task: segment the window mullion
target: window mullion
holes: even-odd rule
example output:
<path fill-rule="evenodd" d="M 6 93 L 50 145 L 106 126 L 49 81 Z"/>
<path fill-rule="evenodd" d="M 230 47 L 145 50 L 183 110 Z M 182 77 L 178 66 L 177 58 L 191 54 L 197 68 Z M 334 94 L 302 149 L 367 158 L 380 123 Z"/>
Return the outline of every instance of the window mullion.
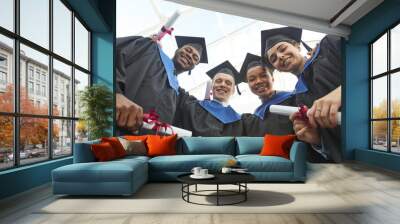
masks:
<path fill-rule="evenodd" d="M 14 112 L 19 115 L 20 109 L 20 104 L 19 106 L 20 98 L 20 42 L 18 38 L 14 38 L 14 69 L 13 67 L 14 72 Z M 20 142 L 20 118 L 15 116 L 14 117 L 14 136 L 13 134 L 14 140 L 14 166 L 19 166 L 20 162 L 20 155 L 19 151 L 20 147 L 19 148 Z M 19 35 L 20 29 L 20 0 L 14 0 L 14 29 L 17 35 Z"/>
<path fill-rule="evenodd" d="M 50 119 L 48 119 L 48 145 L 49 159 L 53 159 L 53 120 L 52 118 L 53 114 L 53 96 L 52 92 L 53 88 L 53 59 L 52 55 L 49 55 L 49 60 L 48 81 L 49 84 L 48 87 L 49 108 L 48 112 L 50 117 Z M 50 52 L 53 52 L 53 0 L 49 0 L 49 48 Z"/>
<path fill-rule="evenodd" d="M 391 115 L 391 75 L 389 74 L 387 74 L 387 100 L 387 117 L 389 118 L 393 117 Z M 387 71 L 391 70 L 390 69 L 390 47 L 391 49 L 390 40 L 390 29 L 387 33 Z M 391 152 L 391 121 L 392 120 L 388 119 L 387 126 L 387 130 L 388 152 Z"/>
<path fill-rule="evenodd" d="M 71 75 L 71 85 L 72 97 L 71 113 L 71 117 L 75 118 L 75 71 L 75 13 L 76 12 L 72 11 L 71 21 L 72 25 L 72 31 L 71 33 L 72 37 L 71 39 L 72 43 L 72 47 L 71 51 L 73 67 L 72 65 L 71 70 L 72 68 Z M 77 122 L 73 121 L 71 123 L 72 128 L 71 133 L 71 145 L 72 155 L 74 154 L 75 136 L 75 129 L 76 123 Z"/>

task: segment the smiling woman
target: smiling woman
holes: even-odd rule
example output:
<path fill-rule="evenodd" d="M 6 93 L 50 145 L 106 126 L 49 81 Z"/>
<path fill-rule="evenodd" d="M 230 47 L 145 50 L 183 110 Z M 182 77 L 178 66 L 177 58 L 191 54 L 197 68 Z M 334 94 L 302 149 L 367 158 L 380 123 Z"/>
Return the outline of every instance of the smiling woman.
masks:
<path fill-rule="evenodd" d="M 266 64 L 279 70 L 293 73 L 299 78 L 293 93 L 296 100 L 296 105 L 306 105 L 309 109 L 306 114 L 307 120 L 301 118 L 298 114 L 294 114 L 290 117 L 293 122 L 293 127 L 298 139 L 313 144 L 319 153 L 315 153 L 315 160 L 333 160 L 337 162 L 342 161 L 340 128 L 337 121 L 337 115 L 341 106 L 341 86 L 342 68 L 341 41 L 340 37 L 328 35 L 322 39 L 319 45 L 311 57 L 307 59 L 302 56 L 300 52 L 300 42 L 307 46 L 301 41 L 302 30 L 298 28 L 288 27 L 280 28 L 262 31 L 262 37 L 263 41 L 262 50 Z"/>

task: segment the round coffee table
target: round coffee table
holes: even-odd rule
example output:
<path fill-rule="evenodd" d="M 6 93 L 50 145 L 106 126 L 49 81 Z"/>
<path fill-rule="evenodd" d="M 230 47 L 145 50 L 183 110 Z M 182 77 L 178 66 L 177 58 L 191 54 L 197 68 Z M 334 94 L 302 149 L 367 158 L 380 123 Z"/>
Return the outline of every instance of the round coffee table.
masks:
<path fill-rule="evenodd" d="M 225 174 L 219 173 L 213 174 L 215 177 L 211 179 L 194 179 L 190 177 L 191 173 L 187 174 L 178 175 L 177 180 L 182 183 L 182 199 L 187 202 L 190 203 L 202 205 L 217 205 L 217 206 L 238 204 L 247 200 L 247 193 L 249 190 L 246 184 L 255 180 L 255 178 L 253 175 L 246 173 L 231 173 Z M 209 204 L 197 203 L 190 200 L 190 196 L 216 197 L 216 204 Z M 229 203 L 221 203 L 221 197 L 231 197 L 234 196 L 241 196 L 239 200 Z M 198 190 L 196 185 L 216 185 L 216 190 Z M 220 189 L 220 185 L 234 185 L 238 186 L 237 190 L 228 190 Z M 196 186 L 194 191 L 190 191 L 190 186 L 194 186 L 192 185 Z M 206 194 L 204 193 L 215 192 L 215 194 Z"/>

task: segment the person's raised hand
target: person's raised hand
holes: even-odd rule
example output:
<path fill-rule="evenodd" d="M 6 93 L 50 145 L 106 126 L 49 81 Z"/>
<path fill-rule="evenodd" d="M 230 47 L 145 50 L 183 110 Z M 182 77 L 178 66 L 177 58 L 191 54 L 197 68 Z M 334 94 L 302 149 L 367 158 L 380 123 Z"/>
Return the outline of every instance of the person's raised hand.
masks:
<path fill-rule="evenodd" d="M 299 112 L 295 112 L 297 113 L 292 114 L 289 119 L 293 122 L 293 129 L 298 139 L 305 142 L 312 144 L 320 144 L 320 136 L 318 132 L 318 129 L 313 127 L 308 124 L 308 122 L 303 120 L 299 118 Z"/>
<path fill-rule="evenodd" d="M 341 106 L 341 86 L 340 86 L 325 96 L 319 99 L 314 101 L 313 106 L 307 111 L 307 115 L 310 123 L 312 127 L 332 128 L 336 127 L 338 124 L 337 119 L 337 115 Z"/>
<path fill-rule="evenodd" d="M 116 117 L 117 125 L 120 127 L 128 129 L 132 131 L 136 131 L 137 130 L 142 126 L 143 122 L 143 108 L 135 103 L 131 101 L 123 95 L 121 94 L 116 94 Z"/>

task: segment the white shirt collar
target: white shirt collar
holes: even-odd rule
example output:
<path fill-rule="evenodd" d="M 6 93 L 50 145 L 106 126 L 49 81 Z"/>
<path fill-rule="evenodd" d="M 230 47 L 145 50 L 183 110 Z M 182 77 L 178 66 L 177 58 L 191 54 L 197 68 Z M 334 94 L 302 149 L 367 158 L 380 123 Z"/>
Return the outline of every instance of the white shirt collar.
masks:
<path fill-rule="evenodd" d="M 222 106 L 227 107 L 229 106 L 229 103 L 225 102 L 222 102 L 216 99 L 213 99 L 213 101 L 215 101 L 221 104 Z"/>

